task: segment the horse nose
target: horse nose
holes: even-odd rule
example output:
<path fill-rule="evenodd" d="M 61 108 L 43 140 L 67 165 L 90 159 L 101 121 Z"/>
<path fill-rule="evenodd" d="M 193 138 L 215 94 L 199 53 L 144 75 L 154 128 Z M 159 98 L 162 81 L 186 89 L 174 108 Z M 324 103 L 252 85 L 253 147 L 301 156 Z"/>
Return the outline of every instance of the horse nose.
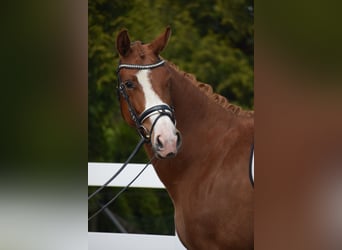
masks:
<path fill-rule="evenodd" d="M 175 156 L 178 152 L 178 150 L 181 144 L 181 136 L 179 132 L 177 131 L 172 138 L 168 138 L 162 135 L 157 135 L 156 137 L 155 150 L 158 155 L 163 158 L 170 158 Z"/>

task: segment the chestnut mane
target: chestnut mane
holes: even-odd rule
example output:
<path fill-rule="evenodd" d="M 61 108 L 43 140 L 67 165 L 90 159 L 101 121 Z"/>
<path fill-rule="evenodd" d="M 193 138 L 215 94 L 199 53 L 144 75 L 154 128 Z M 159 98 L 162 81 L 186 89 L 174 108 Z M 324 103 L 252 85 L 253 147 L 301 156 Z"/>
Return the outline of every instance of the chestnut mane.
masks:
<path fill-rule="evenodd" d="M 201 90 L 204 93 L 212 100 L 216 103 L 218 104 L 226 110 L 231 112 L 238 116 L 250 117 L 254 117 L 254 111 L 250 110 L 244 110 L 240 107 L 234 104 L 230 103 L 229 102 L 227 98 L 214 92 L 212 86 L 209 84 L 198 81 L 194 75 L 189 73 L 187 73 L 181 70 L 174 64 L 168 61 L 168 65 L 185 76 L 185 77 L 189 79 L 191 83 Z"/>

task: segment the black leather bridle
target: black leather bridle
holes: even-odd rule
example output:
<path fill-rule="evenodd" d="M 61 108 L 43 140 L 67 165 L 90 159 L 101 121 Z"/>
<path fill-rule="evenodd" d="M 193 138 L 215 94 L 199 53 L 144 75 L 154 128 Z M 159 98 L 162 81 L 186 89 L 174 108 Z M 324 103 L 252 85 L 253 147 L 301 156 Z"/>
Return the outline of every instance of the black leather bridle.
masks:
<path fill-rule="evenodd" d="M 145 110 L 139 115 L 137 113 L 130 101 L 129 96 L 127 93 L 125 83 L 122 81 L 119 73 L 121 69 L 125 68 L 126 69 L 131 69 L 144 70 L 153 69 L 164 65 L 165 61 L 160 59 L 157 63 L 145 65 L 131 64 L 121 64 L 120 62 L 117 71 L 118 85 L 117 87 L 118 91 L 118 96 L 122 96 L 127 103 L 129 112 L 131 117 L 134 122 L 138 132 L 141 137 L 145 139 L 145 142 L 149 142 L 155 125 L 160 118 L 164 116 L 168 116 L 175 125 L 175 120 L 174 109 L 168 105 L 164 104 L 158 105 L 153 106 Z M 145 128 L 143 124 L 145 120 L 153 115 L 158 115 L 154 121 L 149 132 L 146 128 Z"/>

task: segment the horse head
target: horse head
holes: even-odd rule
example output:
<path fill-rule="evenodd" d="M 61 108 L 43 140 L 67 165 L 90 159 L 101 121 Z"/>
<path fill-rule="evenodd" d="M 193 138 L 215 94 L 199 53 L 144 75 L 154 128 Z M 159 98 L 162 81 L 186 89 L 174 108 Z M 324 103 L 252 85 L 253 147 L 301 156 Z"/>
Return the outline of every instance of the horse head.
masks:
<path fill-rule="evenodd" d="M 117 36 L 116 47 L 120 57 L 118 72 L 118 93 L 121 111 L 124 120 L 130 125 L 136 127 L 140 135 L 147 141 L 151 143 L 155 155 L 160 158 L 168 158 L 176 155 L 181 145 L 181 135 L 176 127 L 176 123 L 170 90 L 171 86 L 171 77 L 165 62 L 160 58 L 159 54 L 166 46 L 171 34 L 171 29 L 167 27 L 165 32 L 148 44 L 144 44 L 139 41 L 131 43 L 127 30 L 121 30 Z"/>

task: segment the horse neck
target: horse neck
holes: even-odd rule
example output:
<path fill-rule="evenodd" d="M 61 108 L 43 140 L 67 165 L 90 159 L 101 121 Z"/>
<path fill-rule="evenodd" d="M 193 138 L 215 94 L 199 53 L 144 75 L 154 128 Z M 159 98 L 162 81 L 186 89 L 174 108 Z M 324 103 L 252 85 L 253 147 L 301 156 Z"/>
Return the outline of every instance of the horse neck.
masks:
<path fill-rule="evenodd" d="M 208 145 L 208 137 L 215 136 L 219 137 L 222 136 L 222 125 L 225 130 L 235 123 L 236 117 L 232 112 L 226 110 L 212 100 L 194 84 L 192 79 L 183 72 L 181 72 L 170 66 L 169 66 L 171 74 L 171 94 L 177 122 L 177 128 L 181 132 L 183 139 L 183 143 L 179 152 L 175 158 L 160 160 L 155 160 L 153 164 L 156 171 L 159 177 L 164 184 L 173 199 L 177 196 L 177 187 L 179 188 L 179 184 L 186 175 L 191 175 L 191 171 L 200 172 L 201 166 L 194 166 L 193 162 L 201 155 L 208 153 L 209 149 L 212 145 Z M 153 153 L 151 147 L 147 146 L 146 150 L 151 157 Z M 220 126 L 217 125 L 219 122 Z"/>
<path fill-rule="evenodd" d="M 223 122 L 228 126 L 236 117 L 231 111 L 226 110 L 207 95 L 197 86 L 197 82 L 186 73 L 177 70 L 171 67 L 172 76 L 172 91 L 171 97 L 176 111 L 177 127 L 181 132 L 182 134 L 186 135 L 191 134 L 192 137 L 197 135 L 196 139 L 199 143 L 202 137 L 204 139 L 201 133 L 211 131 L 216 128 L 218 121 Z"/>

